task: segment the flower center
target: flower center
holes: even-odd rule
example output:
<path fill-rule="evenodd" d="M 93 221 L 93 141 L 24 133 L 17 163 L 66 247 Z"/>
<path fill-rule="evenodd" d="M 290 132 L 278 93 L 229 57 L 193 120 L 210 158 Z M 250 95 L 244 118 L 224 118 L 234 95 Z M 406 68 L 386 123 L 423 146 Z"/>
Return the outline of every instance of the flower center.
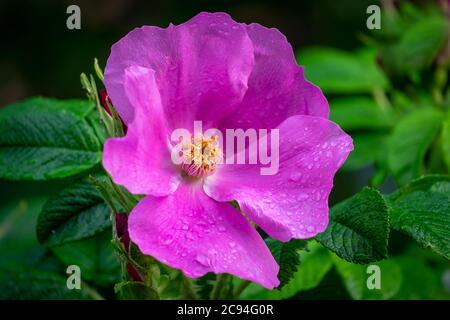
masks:
<path fill-rule="evenodd" d="M 193 177 L 203 177 L 213 173 L 217 164 L 223 159 L 223 154 L 218 143 L 218 136 L 211 136 L 209 139 L 201 135 L 187 140 L 183 141 L 181 145 L 181 153 L 183 160 L 181 166 L 186 175 Z"/>

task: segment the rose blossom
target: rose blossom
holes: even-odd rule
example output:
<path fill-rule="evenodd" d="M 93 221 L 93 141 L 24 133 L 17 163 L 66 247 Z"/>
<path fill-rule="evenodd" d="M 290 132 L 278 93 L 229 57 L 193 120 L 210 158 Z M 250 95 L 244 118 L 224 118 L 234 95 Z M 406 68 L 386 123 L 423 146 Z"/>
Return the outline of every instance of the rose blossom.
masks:
<path fill-rule="evenodd" d="M 310 238 L 326 229 L 328 222 L 328 198 L 335 174 L 353 148 L 351 138 L 334 123 L 328 120 L 329 106 L 320 89 L 304 79 L 303 67 L 297 65 L 291 46 L 277 29 L 269 29 L 258 24 L 238 24 L 225 13 L 202 13 L 183 24 L 166 28 L 147 26 L 133 30 L 112 47 L 105 71 L 105 84 L 112 102 L 128 128 L 124 138 L 111 138 L 105 143 L 103 164 L 116 183 L 125 186 L 131 193 L 146 195 L 131 212 L 128 226 L 131 239 L 143 252 L 172 267 L 181 269 L 188 277 L 199 277 L 208 272 L 227 273 L 259 283 L 269 289 L 279 285 L 277 275 L 279 268 L 262 238 L 248 220 L 252 221 L 271 237 L 283 241 L 293 238 Z M 210 137 L 198 137 L 202 150 L 213 149 L 218 152 L 208 152 L 186 164 L 176 165 L 171 160 L 172 142 L 169 135 L 177 128 L 192 130 L 194 121 L 202 121 L 204 129 L 217 128 L 223 133 L 227 129 L 279 129 L 279 171 L 274 175 L 260 175 L 261 164 L 219 164 L 220 149 Z M 229 203 L 236 200 L 245 216 Z M 189 146 L 196 147 L 193 140 L 184 141 Z"/>

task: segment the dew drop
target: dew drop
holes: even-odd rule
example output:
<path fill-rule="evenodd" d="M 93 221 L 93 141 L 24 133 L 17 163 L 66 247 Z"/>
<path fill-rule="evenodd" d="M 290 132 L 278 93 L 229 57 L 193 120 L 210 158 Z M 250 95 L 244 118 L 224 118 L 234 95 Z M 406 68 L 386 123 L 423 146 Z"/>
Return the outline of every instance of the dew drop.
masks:
<path fill-rule="evenodd" d="M 211 262 L 209 257 L 205 255 L 200 253 L 201 254 L 198 254 L 195 260 L 200 264 L 204 266 L 205 266 L 209 267 Z"/>
<path fill-rule="evenodd" d="M 304 200 L 308 199 L 309 197 L 310 196 L 306 193 L 301 193 L 297 195 L 297 200 L 301 201 Z"/>
<path fill-rule="evenodd" d="M 160 241 L 162 245 L 170 245 L 173 241 L 174 240 L 172 235 L 165 235 L 160 238 Z"/>
<path fill-rule="evenodd" d="M 301 173 L 297 172 L 294 172 L 291 174 L 289 179 L 294 182 L 298 182 L 301 178 L 302 177 Z"/>

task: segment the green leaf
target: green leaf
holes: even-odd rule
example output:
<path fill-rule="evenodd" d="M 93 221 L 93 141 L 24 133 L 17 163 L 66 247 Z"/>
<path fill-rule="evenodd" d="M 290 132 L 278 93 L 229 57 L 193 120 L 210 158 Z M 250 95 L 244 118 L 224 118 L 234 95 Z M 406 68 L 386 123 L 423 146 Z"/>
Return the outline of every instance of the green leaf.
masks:
<path fill-rule="evenodd" d="M 65 101 L 43 98 L 31 98 L 0 110 L 0 178 L 14 180 L 42 180 L 66 177 L 90 169 L 101 161 L 101 144 L 96 134 L 85 118 L 93 109 L 92 103 L 79 100 L 69 100 Z"/>
<path fill-rule="evenodd" d="M 393 133 L 388 142 L 388 164 L 391 172 L 394 178 L 399 185 L 403 185 L 411 180 L 420 176 L 423 170 L 422 166 L 424 157 L 430 145 L 436 136 L 441 126 L 442 120 L 442 113 L 432 108 L 423 108 L 415 111 L 409 114 L 400 121 L 395 128 Z"/>
<path fill-rule="evenodd" d="M 343 282 L 340 276 L 337 272 L 334 266 L 323 278 L 319 284 L 319 285 L 313 288 L 300 292 L 293 297 L 293 299 L 304 300 L 316 300 L 314 301 L 323 300 L 350 300 L 351 298 L 347 291 Z"/>
<path fill-rule="evenodd" d="M 344 282 L 346 288 L 352 298 L 357 300 L 366 299 L 389 299 L 395 296 L 400 290 L 402 283 L 402 269 L 394 259 L 390 259 L 378 262 L 372 265 L 378 266 L 380 271 L 380 289 L 369 289 L 367 285 L 367 280 L 373 273 L 368 271 L 369 265 L 357 265 L 335 257 L 334 259 L 334 263 L 338 272 L 341 276 Z"/>
<path fill-rule="evenodd" d="M 422 70 L 429 66 L 435 58 L 444 44 L 448 34 L 448 22 L 445 17 L 438 15 L 431 15 L 414 23 L 408 28 L 404 30 L 402 37 L 398 43 L 384 48 L 381 52 L 382 59 L 387 68 L 392 70 L 397 73 L 404 74 Z"/>
<path fill-rule="evenodd" d="M 299 257 L 298 251 L 306 248 L 307 242 L 302 240 L 294 239 L 286 243 L 272 239 L 266 239 L 266 243 L 275 259 L 279 263 L 280 269 L 278 275 L 278 279 L 280 280 L 280 284 L 277 288 L 281 288 L 289 282 L 296 271 L 300 262 Z"/>
<path fill-rule="evenodd" d="M 390 218 L 392 227 L 408 234 L 424 247 L 428 247 L 446 258 L 450 260 L 450 178 L 446 177 L 442 181 L 431 184 L 424 182 L 414 182 L 413 186 L 409 185 L 390 196 L 386 197 L 389 204 Z M 421 186 L 421 191 L 418 186 Z"/>
<path fill-rule="evenodd" d="M 377 190 L 370 188 L 366 188 L 350 198 L 334 206 L 330 212 L 330 221 L 327 229 L 322 233 L 316 236 L 316 240 L 345 260 L 356 263 L 363 264 L 374 262 L 386 258 L 389 229 L 388 212 L 384 199 Z"/>
<path fill-rule="evenodd" d="M 343 166 L 343 170 L 357 170 L 367 166 L 375 162 L 378 158 L 380 154 L 380 148 L 386 143 L 387 137 L 387 133 L 378 131 L 374 132 L 370 132 L 358 133 L 351 134 L 353 141 L 354 146 L 354 150 L 350 153 L 348 158 Z"/>
<path fill-rule="evenodd" d="M 446 175 L 427 175 L 412 181 L 406 185 L 399 189 L 393 193 L 385 197 L 389 202 L 400 200 L 414 192 L 419 191 L 428 191 L 433 188 L 434 189 L 441 183 L 446 183 L 450 182 L 450 176 Z"/>
<path fill-rule="evenodd" d="M 53 246 L 89 237 L 106 229 L 111 226 L 110 215 L 111 212 L 109 208 L 92 185 L 86 181 L 82 181 L 73 184 L 48 200 L 44 206 L 39 216 L 36 228 L 38 240 L 42 243 L 48 246 Z"/>
<path fill-rule="evenodd" d="M 154 300 L 158 299 L 158 293 L 153 289 L 145 284 L 141 282 L 126 281 L 120 283 L 115 286 L 115 290 L 119 295 L 120 299 L 125 300 Z"/>
<path fill-rule="evenodd" d="M 331 48 L 311 48 L 300 51 L 297 55 L 298 64 L 305 66 L 305 74 L 307 79 L 321 88 L 326 93 L 332 94 L 339 93 L 367 93 L 376 88 L 387 88 L 389 85 L 387 79 L 375 62 L 375 60 L 368 60 L 365 56 L 349 53 Z"/>
<path fill-rule="evenodd" d="M 428 266 L 421 260 L 414 257 L 406 256 L 402 256 L 394 259 L 394 261 L 400 266 L 403 280 L 400 287 L 399 292 L 395 295 L 394 299 L 411 300 L 431 299 L 437 288 L 438 284 L 435 273 L 435 271 Z"/>
<path fill-rule="evenodd" d="M 24 113 L 31 113 L 54 112 L 68 113 L 79 118 L 87 117 L 95 108 L 94 104 L 87 100 L 70 99 L 66 100 L 60 100 L 51 98 L 39 97 L 34 97 L 21 101 L 17 102 L 5 108 L 1 108 L 0 119 L 14 117 L 19 114 Z"/>
<path fill-rule="evenodd" d="M 120 264 L 111 243 L 111 230 L 108 229 L 97 235 L 92 237 L 58 246 L 52 247 L 53 252 L 64 265 L 79 265 L 82 279 L 91 281 L 102 286 L 112 285 L 120 279 Z"/>
<path fill-rule="evenodd" d="M 63 300 L 88 299 L 88 294 L 83 288 L 83 283 L 80 290 L 69 290 L 66 283 L 67 279 L 56 274 L 33 270 L 22 270 L 19 272 L 6 272 L 0 275 L 0 299 L 14 300 L 18 299 L 23 300 Z"/>
<path fill-rule="evenodd" d="M 342 129 L 347 131 L 356 130 L 371 130 L 388 129 L 392 126 L 394 119 L 394 115 L 379 107 L 372 99 L 365 97 L 358 97 L 341 98 L 337 98 L 330 101 L 330 111 L 331 109 L 330 119 L 340 125 Z"/>
<path fill-rule="evenodd" d="M 298 292 L 308 290 L 316 287 L 332 267 L 332 261 L 328 250 L 316 242 L 309 242 L 308 247 L 308 251 L 304 250 L 299 252 L 301 264 L 300 264 L 291 281 L 279 290 L 268 290 L 253 282 L 242 294 L 242 299 L 289 299 L 296 295 Z"/>
<path fill-rule="evenodd" d="M 444 121 L 442 129 L 442 134 L 441 138 L 442 148 L 443 153 L 445 162 L 447 166 L 448 173 L 450 173 L 450 113 L 448 113 L 447 119 Z"/>
<path fill-rule="evenodd" d="M 291 297 L 300 291 L 308 290 L 317 286 L 332 266 L 332 262 L 328 250 L 315 241 L 309 242 L 308 251 L 300 251 L 300 258 L 301 264 L 299 267 L 293 278 L 286 286 L 281 289 L 281 293 L 283 298 Z"/>

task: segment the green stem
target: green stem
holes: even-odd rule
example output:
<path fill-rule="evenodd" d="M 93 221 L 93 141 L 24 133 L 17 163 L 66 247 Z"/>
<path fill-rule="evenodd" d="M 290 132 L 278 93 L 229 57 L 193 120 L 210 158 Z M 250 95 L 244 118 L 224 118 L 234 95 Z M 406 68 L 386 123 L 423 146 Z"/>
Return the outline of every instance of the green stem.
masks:
<path fill-rule="evenodd" d="M 11 214 L 7 215 L 5 219 L 1 222 L 0 227 L 0 240 L 5 237 L 6 237 L 9 232 L 10 232 L 14 225 L 18 220 L 20 218 L 25 214 L 28 207 L 28 203 L 24 200 L 20 200 L 20 201 L 17 207 Z"/>
<path fill-rule="evenodd" d="M 112 186 L 117 198 L 123 206 L 127 213 L 130 213 L 133 208 L 133 204 L 130 203 L 129 199 L 126 199 L 126 198 L 123 194 L 120 189 L 115 183 L 110 180 L 110 185 Z"/>
<path fill-rule="evenodd" d="M 198 300 L 199 298 L 192 282 L 193 281 L 188 278 L 183 276 L 183 282 L 184 294 L 183 298 L 189 300 Z"/>
<path fill-rule="evenodd" d="M 222 292 L 227 281 L 229 276 L 228 274 L 220 274 L 217 278 L 215 285 L 211 294 L 211 299 L 214 300 L 218 300 L 221 298 Z"/>
<path fill-rule="evenodd" d="M 434 83 L 432 88 L 431 91 L 434 104 L 439 107 L 444 107 L 445 103 L 443 102 L 445 101 L 444 96 L 444 92 L 448 78 L 447 74 L 448 72 L 447 67 L 445 62 L 439 61 L 436 69 L 434 73 Z"/>
<path fill-rule="evenodd" d="M 91 74 L 90 77 L 90 83 L 92 91 L 93 96 L 92 99 L 93 99 L 97 109 L 101 121 L 104 126 L 106 133 L 108 137 L 113 137 L 114 135 L 114 129 L 112 119 L 104 109 L 101 104 L 99 97 L 97 88 L 96 83 L 94 78 Z"/>
<path fill-rule="evenodd" d="M 391 108 L 392 105 L 391 104 L 385 92 L 382 88 L 374 88 L 372 92 L 374 98 L 377 104 L 383 111 L 387 111 L 387 109 Z"/>
<path fill-rule="evenodd" d="M 251 283 L 251 281 L 246 280 L 242 282 L 241 282 L 239 286 L 234 290 L 233 297 L 236 299 L 238 299 L 242 293 Z"/>
<path fill-rule="evenodd" d="M 86 282 L 82 281 L 81 284 L 85 291 L 88 295 L 90 297 L 95 300 L 105 300 L 105 298 L 101 295 L 98 292 L 98 291 L 88 285 Z"/>

